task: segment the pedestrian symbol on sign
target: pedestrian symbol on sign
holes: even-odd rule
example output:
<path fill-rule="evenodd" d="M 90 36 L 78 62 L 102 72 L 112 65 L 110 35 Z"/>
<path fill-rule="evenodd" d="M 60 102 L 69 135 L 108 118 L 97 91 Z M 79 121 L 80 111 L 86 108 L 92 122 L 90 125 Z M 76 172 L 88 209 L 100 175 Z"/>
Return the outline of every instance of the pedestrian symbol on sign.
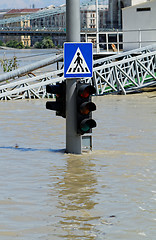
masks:
<path fill-rule="evenodd" d="M 77 57 L 74 63 L 75 64 L 76 62 L 76 66 L 73 71 L 74 71 L 75 73 L 76 69 L 80 69 L 77 67 L 81 66 L 80 67 L 83 73 L 84 71 L 84 70 L 81 64 L 82 62 L 83 64 L 83 61 L 81 57 L 80 58 L 80 54 L 78 51 L 77 56 Z M 79 73 L 79 70 L 78 71 Z"/>
<path fill-rule="evenodd" d="M 93 73 L 93 54 L 92 43 L 65 43 L 64 46 L 64 77 L 67 78 L 78 77 L 76 78 L 85 77 L 92 77 Z"/>
<path fill-rule="evenodd" d="M 74 56 L 68 69 L 66 73 L 68 74 L 69 73 L 90 73 L 90 71 L 84 58 L 79 48 L 78 48 Z"/>

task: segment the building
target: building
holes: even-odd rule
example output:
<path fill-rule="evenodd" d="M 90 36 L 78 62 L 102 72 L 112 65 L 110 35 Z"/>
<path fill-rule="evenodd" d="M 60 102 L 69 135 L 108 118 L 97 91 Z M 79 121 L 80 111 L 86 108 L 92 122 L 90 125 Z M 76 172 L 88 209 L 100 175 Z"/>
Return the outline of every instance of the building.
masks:
<path fill-rule="evenodd" d="M 0 20 L 2 20 L 4 16 L 10 9 L 1 9 L 0 12 Z M 3 41 L 3 36 L 0 36 L 0 40 Z"/>
<path fill-rule="evenodd" d="M 82 37 L 82 41 L 90 41 L 96 44 L 96 37 L 95 33 L 97 30 L 97 18 L 98 20 L 98 30 L 106 31 L 110 30 L 114 32 L 115 29 L 122 29 L 123 25 L 122 20 L 122 9 L 126 9 L 128 7 L 132 7 L 138 4 L 148 3 L 151 1 L 145 0 L 109 0 L 109 4 L 106 2 L 98 5 L 98 19 L 97 14 L 96 3 L 91 1 L 85 5 L 81 5 L 80 12 L 81 27 Z M 35 8 L 27 9 L 13 9 L 2 15 L 5 19 L 9 18 L 20 17 L 25 15 L 29 15 L 37 12 L 40 10 L 40 14 L 36 18 L 32 18 L 24 20 L 17 22 L 11 21 L 11 23 L 8 23 L 4 26 L 9 29 L 20 29 L 21 31 L 25 29 L 30 29 L 34 31 L 40 31 L 38 30 L 49 31 L 56 33 L 51 35 L 53 41 L 55 45 L 62 45 L 65 40 L 64 32 L 66 28 L 66 7 L 67 6 L 63 5 L 56 7 L 52 5 L 44 9 L 34 9 Z M 31 38 L 30 35 L 14 36 L 10 37 L 9 35 L 4 37 L 5 42 L 14 39 L 18 41 L 22 41 L 25 46 L 32 46 L 37 41 L 41 41 L 45 35 L 34 34 Z M 99 42 L 106 42 L 106 37 L 99 36 Z M 111 37 L 113 43 L 117 37 Z M 86 31 L 87 33 L 87 39 L 86 36 Z M 94 34 L 91 33 L 94 32 Z"/>
<path fill-rule="evenodd" d="M 80 15 L 81 25 L 81 32 L 85 32 L 89 31 L 92 32 L 93 30 L 94 34 L 97 30 L 97 12 L 96 5 L 94 4 L 86 4 L 88 5 L 81 6 Z M 108 5 L 104 5 L 100 4 L 98 6 L 98 28 L 99 32 L 101 29 L 106 29 L 107 25 L 106 21 L 108 12 Z M 82 37 L 81 41 L 93 42 L 91 43 L 96 44 L 96 35 L 88 34 L 86 40 L 86 36 Z"/>
<path fill-rule="evenodd" d="M 9 9 L 1 9 L 0 12 L 0 20 L 3 19 L 5 14 L 9 11 L 11 10 Z"/>
<path fill-rule="evenodd" d="M 126 7 L 133 6 L 142 3 L 150 1 L 148 0 L 109 0 L 109 10 L 107 22 L 107 28 L 113 29 L 122 29 L 122 9 Z"/>
<path fill-rule="evenodd" d="M 96 6 L 95 4 L 89 5 L 89 4 L 81 7 L 81 13 L 80 11 L 81 17 L 81 27 L 82 31 L 84 30 L 91 29 L 95 29 L 97 26 L 96 18 L 97 20 L 96 13 Z M 106 18 L 108 10 L 108 5 L 99 5 L 98 8 L 99 24 L 99 28 L 103 29 L 106 28 Z"/>
<path fill-rule="evenodd" d="M 12 9 L 3 15 L 3 17 L 4 19 L 18 17 L 26 15 L 33 13 L 34 13 L 40 10 L 39 8 L 33 8 L 31 9 Z M 25 46 L 31 46 L 31 39 L 30 35 L 23 35 L 21 36 L 5 36 L 4 39 L 5 42 L 12 40 L 16 40 L 20 42 L 21 41 L 24 45 Z M 26 21 L 15 22 L 8 24 L 7 28 L 8 27 L 10 29 L 15 29 L 19 28 L 20 30 L 24 29 L 28 28 L 27 29 L 31 27 L 30 24 L 30 20 L 24 20 Z"/>
<path fill-rule="evenodd" d="M 123 9 L 123 35 L 124 49 L 125 51 L 154 44 L 156 43 L 156 29 L 155 22 L 156 16 L 155 18 L 156 8 L 156 0 L 152 0 L 141 4 L 129 7 Z"/>

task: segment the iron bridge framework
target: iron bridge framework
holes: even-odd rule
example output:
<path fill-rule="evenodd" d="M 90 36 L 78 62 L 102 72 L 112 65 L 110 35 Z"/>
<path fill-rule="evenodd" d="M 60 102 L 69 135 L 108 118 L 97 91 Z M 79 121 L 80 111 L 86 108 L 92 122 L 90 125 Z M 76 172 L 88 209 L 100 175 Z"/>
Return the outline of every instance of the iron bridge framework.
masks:
<path fill-rule="evenodd" d="M 78 79 L 78 81 L 91 82 L 96 88 L 96 96 L 111 94 L 124 94 L 124 95 L 138 91 L 141 91 L 142 88 L 148 87 L 152 87 L 156 85 L 156 45 L 146 47 L 137 49 L 127 52 L 114 55 L 110 57 L 101 58 L 97 60 L 94 60 L 93 77 L 91 78 Z M 38 62 L 34 64 L 20 68 L 11 72 L 0 75 L 0 100 L 10 100 L 30 98 L 40 98 L 51 97 L 46 92 L 46 85 L 51 84 L 55 84 L 61 82 L 65 80 L 64 75 L 64 70 L 62 64 L 62 69 L 39 75 L 28 78 L 29 77 L 23 77 L 23 74 L 27 74 L 38 68 L 40 68 L 50 64 L 56 64 L 56 62 L 61 61 L 63 62 L 63 55 L 61 54 L 56 57 L 49 58 Z"/>

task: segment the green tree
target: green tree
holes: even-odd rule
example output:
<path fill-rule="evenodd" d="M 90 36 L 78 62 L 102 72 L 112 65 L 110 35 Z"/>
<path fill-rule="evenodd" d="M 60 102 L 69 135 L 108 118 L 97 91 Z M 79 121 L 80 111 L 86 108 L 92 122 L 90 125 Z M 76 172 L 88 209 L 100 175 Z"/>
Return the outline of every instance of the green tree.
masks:
<path fill-rule="evenodd" d="M 49 37 L 45 37 L 42 41 L 42 48 L 53 48 L 54 46 L 52 39 Z"/>
<path fill-rule="evenodd" d="M 19 48 L 20 49 L 24 48 L 24 46 L 22 42 L 18 42 L 17 40 L 11 40 L 7 42 L 6 45 L 8 47 L 15 48 Z"/>
<path fill-rule="evenodd" d="M 18 42 L 16 46 L 16 48 L 21 49 L 25 48 L 24 44 L 22 43 L 24 42 Z"/>
<path fill-rule="evenodd" d="M 39 41 L 35 42 L 34 47 L 37 48 L 41 48 L 41 42 L 37 42 Z"/>
<path fill-rule="evenodd" d="M 3 40 L 2 42 L 0 39 L 0 46 L 4 46 Z"/>
<path fill-rule="evenodd" d="M 55 46 L 51 38 L 50 37 L 46 37 L 40 42 L 36 42 L 34 45 L 35 48 L 45 48 L 43 49 L 47 48 L 51 48 L 55 47 Z"/>

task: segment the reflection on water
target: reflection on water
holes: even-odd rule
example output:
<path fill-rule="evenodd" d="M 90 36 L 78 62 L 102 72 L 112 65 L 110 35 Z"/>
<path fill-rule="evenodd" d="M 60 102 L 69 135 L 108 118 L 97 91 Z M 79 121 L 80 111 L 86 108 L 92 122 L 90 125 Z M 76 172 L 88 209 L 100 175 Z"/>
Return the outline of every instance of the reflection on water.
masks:
<path fill-rule="evenodd" d="M 62 213 L 60 222 L 60 226 L 67 233 L 61 234 L 61 237 L 67 239 L 79 239 L 85 237 L 88 239 L 95 239 L 94 234 L 92 236 L 92 229 L 95 223 L 95 220 L 99 218 L 98 216 L 92 215 L 92 211 L 97 203 L 95 201 L 94 196 L 98 193 L 96 188 L 97 182 L 96 178 L 96 174 L 93 168 L 95 168 L 95 165 L 88 156 L 85 158 L 71 157 L 73 156 L 67 158 L 67 164 L 66 169 L 63 174 L 61 180 L 57 184 L 56 188 L 59 189 L 58 198 L 59 198 L 58 203 L 58 208 L 62 209 Z"/>
<path fill-rule="evenodd" d="M 0 146 L 0 149 L 7 149 L 21 151 L 26 152 L 37 151 L 41 152 L 43 151 L 47 152 L 45 151 L 52 152 L 60 152 L 64 153 L 65 151 L 65 149 L 39 149 L 35 148 L 37 149 L 33 148 L 26 148 L 22 147 L 22 148 L 17 145 L 13 146 L 3 147 Z"/>

